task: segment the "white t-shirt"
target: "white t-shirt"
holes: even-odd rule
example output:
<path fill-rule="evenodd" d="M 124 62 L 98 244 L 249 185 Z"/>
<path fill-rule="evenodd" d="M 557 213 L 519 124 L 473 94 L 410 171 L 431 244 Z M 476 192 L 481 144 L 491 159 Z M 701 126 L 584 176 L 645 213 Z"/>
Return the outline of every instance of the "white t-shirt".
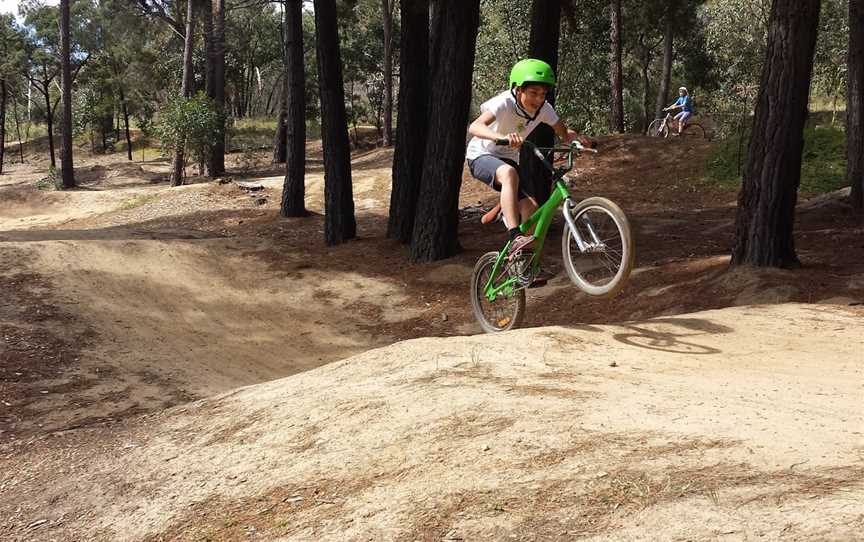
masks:
<path fill-rule="evenodd" d="M 535 120 L 530 121 L 517 113 L 516 99 L 508 89 L 483 103 L 480 108 L 483 113 L 488 112 L 492 113 L 496 119 L 488 126 L 494 131 L 503 135 L 511 133 L 517 133 L 525 139 L 536 127 L 541 122 L 553 126 L 559 122 L 559 117 L 552 106 L 547 101 L 543 104 Z M 496 145 L 495 141 L 472 137 L 466 149 L 466 159 L 474 159 L 485 154 L 511 159 L 518 163 L 519 159 L 519 150 L 508 145 Z"/>

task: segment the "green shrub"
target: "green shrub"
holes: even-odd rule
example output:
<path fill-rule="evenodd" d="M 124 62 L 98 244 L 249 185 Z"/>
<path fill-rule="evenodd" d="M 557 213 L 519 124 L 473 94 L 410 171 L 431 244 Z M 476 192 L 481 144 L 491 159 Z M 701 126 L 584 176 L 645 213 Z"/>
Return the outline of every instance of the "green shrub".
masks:
<path fill-rule="evenodd" d="M 180 150 L 184 151 L 184 159 L 190 157 L 200 164 L 204 164 L 209 157 L 214 141 L 223 136 L 219 121 L 219 114 L 215 104 L 202 91 L 191 98 L 186 98 L 179 96 L 172 97 L 159 113 L 158 122 L 155 128 L 155 132 L 159 138 L 163 152 L 170 154 Z"/>
<path fill-rule="evenodd" d="M 59 174 L 59 170 L 53 166 L 51 166 L 47 175 L 37 180 L 36 185 L 37 190 L 62 190 L 63 188 L 62 178 Z"/>
<path fill-rule="evenodd" d="M 848 185 L 845 178 L 846 160 L 844 131 L 837 127 L 817 125 L 804 129 L 804 148 L 802 154 L 802 162 L 800 192 L 805 195 L 823 193 L 833 191 Z M 739 186 L 746 163 L 749 134 L 745 134 L 743 141 L 737 136 L 730 137 L 720 142 L 709 157 L 706 166 L 706 176 L 708 180 L 721 186 L 732 187 Z"/>

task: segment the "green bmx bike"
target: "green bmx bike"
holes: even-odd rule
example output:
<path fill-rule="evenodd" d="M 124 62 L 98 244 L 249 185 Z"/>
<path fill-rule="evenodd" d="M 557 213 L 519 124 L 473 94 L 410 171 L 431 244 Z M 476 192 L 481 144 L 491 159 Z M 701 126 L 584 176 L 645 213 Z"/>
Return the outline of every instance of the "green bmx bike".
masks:
<path fill-rule="evenodd" d="M 563 263 L 569 277 L 580 290 L 591 296 L 611 297 L 620 292 L 629 277 L 634 262 L 634 248 L 628 220 L 622 210 L 610 200 L 600 197 L 591 197 L 580 202 L 573 200 L 564 180 L 565 174 L 573 169 L 574 158 L 584 151 L 597 152 L 583 147 L 578 142 L 550 148 L 539 148 L 528 141 L 523 142 L 540 160 L 552 174 L 554 187 L 549 198 L 520 228 L 524 233 L 534 228 L 535 241 L 527 248 L 510 254 L 511 240 L 499 251 L 488 252 L 477 261 L 472 274 L 470 292 L 474 315 L 485 332 L 512 330 L 520 325 L 525 313 L 525 289 L 530 286 L 539 273 L 543 246 L 554 215 L 562 203 L 565 222 L 562 240 Z M 562 160 L 566 158 L 566 166 L 555 167 L 557 157 Z M 507 145 L 508 139 L 497 140 L 498 145 Z"/>

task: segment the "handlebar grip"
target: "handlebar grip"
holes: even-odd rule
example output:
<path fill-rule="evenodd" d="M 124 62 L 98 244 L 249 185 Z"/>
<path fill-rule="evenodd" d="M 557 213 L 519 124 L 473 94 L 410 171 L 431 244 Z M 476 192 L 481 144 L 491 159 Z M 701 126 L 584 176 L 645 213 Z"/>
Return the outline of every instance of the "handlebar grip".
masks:
<path fill-rule="evenodd" d="M 508 139 L 496 139 L 495 142 L 496 145 L 501 146 L 509 146 L 510 143 Z"/>

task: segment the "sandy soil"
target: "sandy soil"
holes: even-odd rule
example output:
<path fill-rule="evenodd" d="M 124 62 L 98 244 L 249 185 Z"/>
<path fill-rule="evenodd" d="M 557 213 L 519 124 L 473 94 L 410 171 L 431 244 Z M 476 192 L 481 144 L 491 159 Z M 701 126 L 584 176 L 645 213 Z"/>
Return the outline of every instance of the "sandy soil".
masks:
<path fill-rule="evenodd" d="M 478 225 L 477 211 L 492 203 L 494 195 L 469 178 L 462 185 L 461 255 L 429 266 L 408 264 L 405 247 L 385 239 L 391 152 L 359 151 L 352 162 L 359 239 L 334 248 L 323 246 L 321 144 L 308 145 L 307 219 L 279 219 L 280 168 L 262 163 L 243 174 L 230 161 L 226 182 L 167 187 L 165 162 L 127 163 L 113 156 L 80 159 L 77 191 L 36 191 L 39 164 L 14 165 L 0 179 L 0 475 L 0 538 L 15 540 L 237 540 L 246 538 L 300 540 L 654 539 L 673 540 L 850 540 L 864 529 L 864 443 L 861 303 L 864 299 L 864 223 L 836 196 L 801 202 L 796 229 L 802 270 L 729 269 L 727 258 L 736 193 L 703 184 L 697 164 L 710 144 L 616 136 L 601 140 L 599 157 L 579 160 L 575 184 L 578 194 L 609 196 L 625 208 L 636 232 L 637 268 L 624 293 L 614 300 L 591 300 L 570 285 L 563 271 L 543 289 L 530 290 L 525 331 L 480 338 L 465 294 L 474 259 L 501 243 L 501 231 Z M 561 271 L 560 255 L 549 249 L 547 268 Z M 248 192 L 235 181 L 258 183 L 263 189 Z M 558 225 L 548 246 L 557 247 Z M 686 154 L 688 167 L 673 167 Z"/>

